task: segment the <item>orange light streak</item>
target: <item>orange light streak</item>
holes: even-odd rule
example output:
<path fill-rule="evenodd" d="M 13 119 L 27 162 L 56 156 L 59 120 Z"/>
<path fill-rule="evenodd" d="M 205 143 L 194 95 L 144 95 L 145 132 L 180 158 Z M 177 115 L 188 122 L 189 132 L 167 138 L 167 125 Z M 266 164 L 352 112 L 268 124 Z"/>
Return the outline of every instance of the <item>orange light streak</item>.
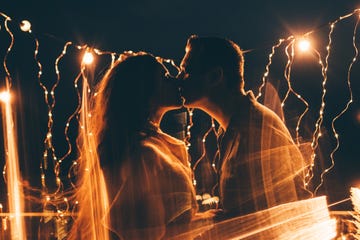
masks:
<path fill-rule="evenodd" d="M 233 239 L 275 239 L 280 240 L 299 239 L 316 240 L 320 239 L 325 240 L 332 240 L 337 235 L 336 228 L 336 219 L 331 218 L 327 205 L 325 196 L 305 200 L 282 204 L 268 209 L 245 215 L 225 220 L 215 224 L 206 225 L 205 224 L 198 228 L 192 229 L 191 231 L 172 238 L 172 240 L 188 239 L 186 237 L 196 235 L 197 232 L 202 232 L 197 239 L 207 239 L 207 235 L 214 239 L 224 240 Z"/>
<path fill-rule="evenodd" d="M 76 213 L 64 212 L 65 213 L 51 212 L 21 212 L 17 215 L 23 217 L 63 217 L 68 216 L 72 217 L 76 216 Z M 0 210 L 0 217 L 6 217 L 11 218 L 15 216 L 13 213 L 2 213 Z"/>
<path fill-rule="evenodd" d="M 8 97 L 7 101 L 4 101 L 3 112 L 2 116 L 3 120 L 4 137 L 4 141 L 6 156 L 6 168 L 5 172 L 6 178 L 6 182 L 8 194 L 8 207 L 12 217 L 9 218 L 10 224 L 11 238 L 15 240 L 21 240 L 26 239 L 26 230 L 23 217 L 21 215 L 24 211 L 24 201 L 23 192 L 19 167 L 19 163 L 17 146 L 16 133 L 14 126 L 13 115 L 10 99 Z M 9 87 L 10 83 L 6 81 L 8 89 L 7 92 L 9 95 Z"/>
<path fill-rule="evenodd" d="M 80 116 L 80 129 L 82 138 L 81 139 L 82 149 L 87 149 L 87 151 L 82 151 L 80 158 L 82 159 L 81 174 L 82 179 L 80 188 L 78 188 L 79 194 L 82 198 L 80 203 L 79 218 L 80 222 L 86 220 L 89 225 L 89 229 L 83 229 L 85 236 L 89 237 L 89 239 L 101 239 L 108 240 L 110 239 L 108 227 L 110 226 L 108 214 L 109 208 L 109 202 L 107 193 L 107 189 L 102 171 L 100 165 L 97 152 L 97 147 L 96 142 L 91 131 L 91 115 L 89 109 L 89 104 L 88 97 L 91 93 L 87 77 L 85 73 L 86 66 L 82 63 L 81 70 L 81 74 L 83 81 Z"/>

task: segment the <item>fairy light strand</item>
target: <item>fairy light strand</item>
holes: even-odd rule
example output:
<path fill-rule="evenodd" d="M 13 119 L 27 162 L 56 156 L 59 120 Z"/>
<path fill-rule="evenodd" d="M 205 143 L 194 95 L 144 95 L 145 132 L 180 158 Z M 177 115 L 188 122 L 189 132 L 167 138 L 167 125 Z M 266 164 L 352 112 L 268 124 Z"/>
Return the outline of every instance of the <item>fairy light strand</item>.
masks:
<path fill-rule="evenodd" d="M 216 127 L 214 118 L 211 118 L 211 126 L 212 130 L 215 135 L 216 139 L 216 147 L 217 145 L 216 151 L 214 155 L 213 159 L 211 163 L 211 165 L 213 169 L 216 174 L 218 173 L 217 165 L 220 158 L 220 143 L 219 138 L 220 134 L 219 133 L 220 125 L 218 130 Z"/>
<path fill-rule="evenodd" d="M 290 93 L 294 94 L 305 106 L 305 110 L 301 113 L 298 119 L 296 126 L 296 136 L 295 138 L 297 145 L 300 145 L 299 138 L 300 140 L 300 133 L 299 135 L 301 121 L 305 115 L 309 110 L 309 105 L 307 101 L 297 92 L 293 89 L 291 82 L 291 72 L 295 54 L 294 51 L 294 46 L 296 42 L 296 41 L 295 37 L 290 42 L 285 48 L 285 52 L 288 59 L 284 72 L 284 76 L 287 83 L 288 87 L 286 94 L 281 103 L 281 107 L 283 108 L 288 97 L 289 97 Z M 290 54 L 289 52 L 289 47 L 291 50 Z"/>
<path fill-rule="evenodd" d="M 260 98 L 262 95 L 262 90 L 265 86 L 267 78 L 268 79 L 270 71 L 270 67 L 272 63 L 272 59 L 275 54 L 275 49 L 279 48 L 283 43 L 285 41 L 287 41 L 284 39 L 279 39 L 277 44 L 273 46 L 272 45 L 271 52 L 268 56 L 268 61 L 265 67 L 265 71 L 262 77 L 262 82 L 258 89 L 258 94 L 256 97 L 256 99 Z M 292 36 L 291 36 L 286 40 L 288 40 L 292 38 Z"/>
<path fill-rule="evenodd" d="M 49 157 L 51 156 L 51 160 L 54 166 L 53 170 L 55 174 L 57 188 L 52 195 L 56 195 L 60 191 L 62 184 L 60 177 L 59 179 L 60 169 L 60 164 L 62 160 L 60 162 L 57 158 L 55 148 L 53 145 L 52 134 L 53 136 L 52 130 L 54 122 L 53 115 L 53 110 L 56 104 L 55 93 L 56 88 L 58 85 L 61 79 L 59 68 L 59 63 L 62 58 L 66 55 L 66 51 L 68 47 L 73 43 L 71 42 L 66 42 L 60 55 L 56 58 L 55 63 L 56 83 L 51 87 L 50 94 L 47 87 L 43 84 L 41 84 L 42 88 L 44 89 L 45 101 L 47 105 L 48 111 L 48 130 L 44 142 L 45 148 L 44 150 L 43 161 L 40 166 L 42 177 L 42 184 L 46 192 L 47 191 L 46 180 L 45 181 L 46 175 L 44 171 L 47 170 L 48 166 Z M 50 102 L 49 99 L 49 93 L 50 95 Z"/>
<path fill-rule="evenodd" d="M 313 169 L 315 165 L 316 153 L 317 148 L 319 139 L 322 135 L 321 130 L 322 125 L 324 116 L 325 104 L 326 89 L 326 85 L 328 77 L 327 75 L 329 62 L 330 52 L 332 41 L 332 34 L 334 30 L 335 25 L 339 20 L 330 23 L 330 30 L 328 34 L 328 45 L 327 43 L 326 48 L 325 65 L 323 62 L 320 52 L 314 49 L 315 52 L 318 57 L 318 62 L 321 67 L 322 81 L 322 90 L 321 101 L 318 120 L 316 120 L 315 127 L 313 134 L 311 146 L 312 150 L 311 158 L 311 162 L 308 168 L 307 172 L 305 176 L 306 178 L 304 181 L 306 190 L 310 191 L 309 186 L 310 181 L 314 178 Z M 323 175 L 325 171 L 320 175 L 323 176 Z M 315 188 L 316 190 L 319 186 Z M 315 190 L 313 193 L 315 194 Z M 351 15 L 346 15 L 349 16 Z"/>
<path fill-rule="evenodd" d="M 354 50 L 355 53 L 349 65 L 347 73 L 347 85 L 349 93 L 349 99 L 345 106 L 340 112 L 340 113 L 333 118 L 331 122 L 331 128 L 334 136 L 336 140 L 335 148 L 331 151 L 330 156 L 331 163 L 329 167 L 328 167 L 321 173 L 320 177 L 320 181 L 319 185 L 315 188 L 314 194 L 316 194 L 319 189 L 323 184 L 324 182 L 324 178 L 325 174 L 329 172 L 335 165 L 335 162 L 334 155 L 338 149 L 339 149 L 340 145 L 339 135 L 335 127 L 335 122 L 349 109 L 350 105 L 353 101 L 353 95 L 352 91 L 350 78 L 351 74 L 351 71 L 355 62 L 357 61 L 358 57 L 358 49 L 356 43 L 356 39 L 357 31 L 360 19 L 360 16 L 358 16 L 356 23 L 354 27 L 352 39 L 352 43 Z M 360 10 L 355 11 L 359 13 Z M 351 15 L 346 15 L 349 16 L 353 16 Z M 343 19 L 345 18 L 341 18 L 339 19 Z"/>
<path fill-rule="evenodd" d="M 36 46 L 34 58 L 38 66 L 38 78 L 40 85 L 44 91 L 45 101 L 48 106 L 48 133 L 44 142 L 45 146 L 51 148 L 52 156 L 56 163 L 61 163 L 71 152 L 71 144 L 69 145 L 67 153 L 58 160 L 56 159 L 55 150 L 52 144 L 52 130 L 53 120 L 52 111 L 55 106 L 55 90 L 60 80 L 60 72 L 58 68 L 58 64 L 61 59 L 66 53 L 67 46 L 63 48 L 66 50 L 56 60 L 55 66 L 57 78 L 57 81 L 50 91 L 51 103 L 48 98 L 49 94 L 45 85 L 41 82 L 42 66 L 40 62 L 37 58 L 39 47 L 39 42 L 35 37 Z M 352 13 L 342 16 L 335 21 L 331 23 L 331 29 L 329 33 L 329 41 L 326 47 L 327 53 L 324 64 L 318 51 L 319 63 L 321 66 L 323 79 L 322 86 L 323 93 L 321 100 L 321 105 L 319 113 L 319 117 L 316 121 L 312 144 L 313 151 L 311 169 L 314 165 L 315 157 L 315 152 L 318 145 L 318 141 L 321 136 L 321 128 L 324 114 L 328 64 L 328 59 L 330 55 L 331 37 L 335 24 L 342 20 L 351 16 L 356 13 L 359 13 L 360 9 L 357 9 Z M 335 123 L 348 109 L 353 100 L 350 78 L 352 68 L 358 57 L 358 50 L 356 44 L 356 31 L 358 26 L 359 18 L 354 28 L 353 43 L 355 54 L 348 68 L 347 81 L 350 97 L 344 108 L 332 121 L 331 127 L 336 141 L 336 146 L 330 154 L 331 160 L 331 166 L 321 173 L 321 182 L 315 190 L 315 194 L 323 182 L 323 177 L 335 165 L 334 154 L 338 149 L 340 145 L 339 136 L 335 127 Z M 291 53 L 288 55 L 289 63 L 286 67 L 284 72 L 288 85 L 288 92 L 282 103 L 284 103 L 290 93 L 294 93 L 306 106 L 306 110 L 300 115 L 296 129 L 298 138 L 298 132 L 300 123 L 308 108 L 307 102 L 298 94 L 292 89 L 290 79 L 291 68 L 293 60 L 293 42 L 287 46 L 291 47 Z M 279 48 L 285 41 L 293 40 L 292 36 L 287 39 L 280 39 L 277 44 L 273 46 L 268 58 L 268 62 L 265 68 L 265 72 L 262 77 L 262 83 L 259 89 L 257 99 L 262 96 L 262 88 L 264 87 L 269 75 L 273 57 L 275 53 L 275 49 Z M 5 17 L 4 25 L 7 32 L 11 38 L 11 41 L 4 57 L 3 65 L 11 87 L 11 76 L 7 64 L 7 57 L 11 51 L 14 43 L 14 36 L 6 23 L 12 19 L 0 12 L 1 16 Z M 68 136 L 69 123 L 74 117 L 79 115 L 81 100 L 81 93 L 78 91 L 78 98 L 79 104 L 74 112 L 67 120 L 65 130 L 66 142 L 70 143 Z M 189 117 L 189 124 L 187 128 L 185 141 L 188 149 L 190 146 L 190 140 L 191 136 L 190 129 L 193 125 L 192 119 L 193 109 L 188 109 Z M 111 65 L 114 63 L 117 53 L 111 52 L 104 52 L 97 49 L 92 49 L 97 55 L 110 54 L 112 59 Z M 212 130 L 216 133 L 212 118 L 212 125 L 202 138 L 203 142 L 203 155 L 206 150 L 204 146 L 208 135 Z M 85 82 L 87 77 L 82 67 L 81 71 L 74 81 L 74 87 L 78 90 L 77 84 L 81 76 Z M 68 200 L 64 197 L 65 209 L 58 209 L 59 213 L 64 214 L 70 210 Z M 58 177 L 60 169 L 58 165 L 54 165 L 54 171 Z M 175 67 L 177 66 L 172 59 L 166 59 L 165 63 L 170 63 Z M 48 195 L 46 198 L 49 204 L 55 195 Z M 201 159 L 198 159 L 193 167 L 195 169 Z M 78 50 L 83 50 L 85 46 L 77 46 Z M 214 157 L 212 164 L 214 168 L 216 158 Z M 73 161 L 73 167 L 77 165 L 77 161 Z M 91 94 L 90 88 L 86 91 Z M 57 183 L 61 179 L 56 179 Z M 75 205 L 79 204 L 75 201 Z M 308 181 L 312 180 L 309 177 Z M 72 211 L 77 207 L 75 206 Z M 60 192 L 54 192 L 57 194 Z"/>
<path fill-rule="evenodd" d="M 322 93 L 321 104 L 319 112 L 319 117 L 315 124 L 315 129 L 313 133 L 313 139 L 311 145 L 312 148 L 311 163 L 306 174 L 305 187 L 307 188 L 310 182 L 314 178 L 313 168 L 315 167 L 316 151 L 318 144 L 318 139 L 322 136 L 321 129 L 323 118 L 325 106 L 326 85 L 327 79 L 328 59 L 330 55 L 330 50 L 333 30 L 335 26 L 335 24 L 344 19 L 348 18 L 352 16 L 360 11 L 360 9 L 355 9 L 353 12 L 346 15 L 340 17 L 336 20 L 330 23 L 330 30 L 328 36 L 328 43 L 326 47 L 327 54 L 325 58 L 325 64 L 323 63 L 321 55 L 316 49 L 315 52 L 318 57 L 318 62 L 321 67 L 322 77 L 323 77 L 322 88 Z M 335 162 L 333 155 L 337 150 L 340 144 L 337 133 L 334 127 L 334 122 L 342 115 L 347 111 L 348 107 L 345 107 L 343 111 L 337 116 L 332 120 L 332 129 L 334 136 L 336 140 L 336 145 L 330 154 L 331 165 L 323 171 L 320 175 L 320 182 L 315 188 L 314 195 L 324 183 L 324 178 L 325 174 L 329 172 L 334 166 Z M 358 48 L 354 44 L 356 31 L 358 24 L 357 22 L 354 30 L 353 41 L 353 45 L 356 50 Z M 350 93 L 349 106 L 352 101 L 352 93 L 351 88 L 349 88 Z M 350 87 L 350 75 L 348 74 L 347 82 L 349 87 Z M 355 62 L 357 58 L 357 51 L 356 55 L 353 59 L 353 62 Z M 348 69 L 351 70 L 353 64 L 352 62 Z"/>
<path fill-rule="evenodd" d="M 73 85 L 75 89 L 75 91 L 77 95 L 77 106 L 75 110 L 71 116 L 69 118 L 66 125 L 68 127 L 69 122 L 75 117 L 80 125 L 80 120 L 79 118 L 81 109 L 81 105 L 82 99 L 80 91 L 78 87 L 78 82 L 82 75 L 81 71 L 76 77 L 73 82 Z M 76 189 L 76 185 L 72 180 L 72 174 L 73 172 L 75 176 L 78 169 L 78 163 L 76 159 L 72 161 L 72 164 L 68 172 L 67 176 L 73 188 Z M 77 141 L 76 142 L 76 148 L 79 149 L 80 149 L 80 147 Z"/>
<path fill-rule="evenodd" d="M 192 169 L 193 173 L 193 182 L 195 183 L 197 182 L 195 176 L 195 172 L 198 165 L 204 158 L 205 160 L 206 152 L 206 140 L 209 134 L 213 131 L 213 127 L 210 127 L 205 133 L 202 137 L 201 144 L 201 156 L 197 159 L 193 165 Z"/>
<path fill-rule="evenodd" d="M 9 70 L 7 66 L 7 58 L 12 49 L 12 48 L 14 44 L 14 36 L 12 32 L 9 28 L 8 26 L 8 22 L 11 21 L 11 18 L 4 14 L 0 12 L 3 17 L 5 18 L 4 25 L 5 28 L 11 39 L 10 43 L 8 47 L 5 55 L 3 61 L 3 66 L 6 73 L 7 79 L 6 84 L 7 82 L 7 88 L 10 89 L 12 84 L 12 78 Z"/>

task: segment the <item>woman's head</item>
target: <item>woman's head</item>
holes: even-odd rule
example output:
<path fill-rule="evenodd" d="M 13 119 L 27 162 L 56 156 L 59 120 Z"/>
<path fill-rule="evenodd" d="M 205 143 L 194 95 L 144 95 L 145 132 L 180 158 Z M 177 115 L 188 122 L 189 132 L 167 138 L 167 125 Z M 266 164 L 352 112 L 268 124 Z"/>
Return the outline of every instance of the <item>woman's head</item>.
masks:
<path fill-rule="evenodd" d="M 182 106 L 175 80 L 164 76 L 167 72 L 165 67 L 151 54 L 141 52 L 134 54 L 123 54 L 111 67 L 105 74 L 96 87 L 96 92 L 91 101 L 91 118 L 86 118 L 89 129 L 81 130 L 77 140 L 80 147 L 79 166 L 80 166 L 78 183 L 80 187 L 77 193 L 77 197 L 85 207 L 81 208 L 78 215 L 77 226 L 71 233 L 71 239 L 77 239 L 78 229 L 85 237 L 87 232 L 95 237 L 99 235 L 101 239 L 107 239 L 101 231 L 106 232 L 108 227 L 107 210 L 107 202 L 106 198 L 113 199 L 119 189 L 119 185 L 110 184 L 114 182 L 120 184 L 123 176 L 119 173 L 119 168 L 127 158 L 132 161 L 137 159 L 137 144 L 143 137 L 144 128 L 152 114 L 160 114 L 168 110 Z M 89 214 L 88 206 L 96 199 L 100 199 L 102 208 L 89 209 L 95 214 Z M 91 222 L 95 222 L 97 227 L 91 227 Z M 84 116 L 89 116 L 84 107 Z M 104 218 L 98 217 L 93 221 L 95 216 L 104 216 Z M 90 150 L 96 148 L 96 152 Z"/>
<path fill-rule="evenodd" d="M 99 84 L 97 91 L 98 95 L 95 99 L 95 112 L 103 112 L 106 125 L 113 126 L 119 124 L 125 124 L 130 128 L 136 130 L 140 130 L 146 122 L 150 115 L 154 114 L 160 111 L 165 111 L 181 107 L 181 100 L 178 93 L 178 89 L 175 83 L 175 79 L 167 77 L 167 70 L 154 56 L 148 53 L 141 52 L 136 54 L 122 55 L 108 71 Z"/>

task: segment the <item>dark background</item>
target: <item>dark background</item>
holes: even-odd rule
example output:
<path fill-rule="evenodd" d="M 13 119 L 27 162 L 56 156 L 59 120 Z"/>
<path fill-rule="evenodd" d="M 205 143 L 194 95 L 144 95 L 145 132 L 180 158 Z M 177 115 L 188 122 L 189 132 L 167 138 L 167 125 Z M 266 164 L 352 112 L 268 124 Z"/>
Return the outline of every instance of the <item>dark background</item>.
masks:
<path fill-rule="evenodd" d="M 330 23 L 360 7 L 359 1 L 216 1 L 170 1 L 160 0 L 152 1 L 125 1 L 4 1 L 0 2 L 0 11 L 12 18 L 12 27 L 25 18 L 32 23 L 33 34 L 40 41 L 39 58 L 44 66 L 53 68 L 54 60 L 60 53 L 65 42 L 71 41 L 79 45 L 87 44 L 102 50 L 119 53 L 125 50 L 145 50 L 162 57 L 173 59 L 178 65 L 183 55 L 187 38 L 192 34 L 226 37 L 238 43 L 242 49 L 250 51 L 245 54 L 245 77 L 247 89 L 253 89 L 256 94 L 272 47 L 281 38 L 313 31 L 316 47 L 324 58 Z M 42 157 L 44 139 L 47 129 L 47 110 L 43 98 L 43 92 L 36 79 L 37 68 L 36 63 L 32 61 L 34 46 L 33 39 L 17 32 L 21 37 L 17 38 L 14 48 L 9 57 L 8 62 L 16 89 L 24 93 L 18 99 L 20 104 L 18 108 L 19 135 L 20 158 L 23 163 L 23 171 L 32 176 L 39 176 L 39 161 Z M 359 172 L 359 135 L 360 123 L 359 92 L 359 59 L 353 66 L 351 78 L 353 101 L 348 111 L 337 121 L 335 126 L 340 138 L 340 146 L 334 155 L 335 166 L 324 178 L 326 183 L 318 193 L 328 195 L 330 204 L 349 197 L 349 187 L 360 185 Z M 355 54 L 352 45 L 352 33 L 356 20 L 356 16 L 338 23 L 334 29 L 332 51 L 329 62 L 325 115 L 321 138 L 318 168 L 323 169 L 331 164 L 330 154 L 336 145 L 331 126 L 332 119 L 342 110 L 349 99 L 346 80 L 348 66 Z M 301 125 L 301 135 L 305 141 L 310 141 L 319 110 L 322 76 L 315 54 L 307 56 L 296 57 L 292 70 L 293 87 L 307 99 L 311 107 L 309 113 Z M 67 147 L 63 132 L 65 121 L 76 107 L 76 95 L 71 85 L 59 84 L 57 103 L 55 110 L 54 139 L 59 142 L 55 145 L 59 155 L 64 155 Z M 192 131 L 192 150 L 193 159 L 197 159 L 201 153 L 199 141 L 209 126 L 209 118 L 202 113 L 196 113 L 194 117 L 194 125 Z M 282 98 L 285 85 L 283 73 L 286 62 L 283 46 L 273 61 L 270 79 Z M 304 106 L 291 99 L 284 109 L 288 125 L 292 129 Z M 79 66 L 78 58 L 65 58 L 62 64 L 62 78 L 73 80 Z M 1 56 L 3 60 L 9 40 L 1 23 Z M 43 81 L 51 86 L 56 78 L 54 72 L 44 70 Z M 100 64 L 93 72 L 94 79 L 99 78 L 104 66 Z M 77 50 L 69 47 L 68 56 L 76 56 Z M 167 116 L 168 123 L 165 128 L 171 130 L 172 116 Z M 350 208 L 349 202 L 344 205 L 335 205 L 334 208 Z M 76 129 L 77 125 L 73 123 L 70 128 Z M 213 149 L 209 147 L 209 154 L 213 154 Z M 210 191 L 204 187 L 201 192 Z M 3 67 L 1 77 L 5 76 Z M 357 45 L 360 38 L 357 33 Z M 34 185 L 38 184 L 38 180 L 34 180 Z"/>

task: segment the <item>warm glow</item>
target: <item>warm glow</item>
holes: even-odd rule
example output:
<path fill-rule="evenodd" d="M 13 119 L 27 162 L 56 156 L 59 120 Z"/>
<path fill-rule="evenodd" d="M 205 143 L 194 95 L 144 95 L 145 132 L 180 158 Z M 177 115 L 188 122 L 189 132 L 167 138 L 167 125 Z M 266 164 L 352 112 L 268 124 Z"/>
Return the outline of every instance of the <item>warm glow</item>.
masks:
<path fill-rule="evenodd" d="M 20 29 L 25 32 L 31 32 L 31 24 L 28 20 L 25 20 L 21 21 L 20 25 Z"/>
<path fill-rule="evenodd" d="M 87 53 L 86 51 L 83 57 L 83 63 L 86 64 L 91 64 L 93 62 L 94 58 L 93 54 L 92 53 L 87 51 Z"/>
<path fill-rule="evenodd" d="M 3 109 L 2 120 L 4 124 L 4 144 L 6 155 L 6 168 L 5 172 L 6 178 L 6 183 L 8 191 L 8 209 L 12 216 L 10 219 L 11 239 L 26 239 L 26 231 L 24 219 L 21 215 L 24 211 L 24 204 L 23 189 L 21 184 L 21 178 L 17 145 L 16 136 L 17 136 L 16 129 L 14 126 L 13 113 L 11 105 L 9 100 L 10 98 L 10 93 L 7 91 L 3 91 L 0 95 L 0 99 L 5 102 L 5 106 Z"/>
<path fill-rule="evenodd" d="M 301 39 L 300 41 L 299 39 L 298 45 L 298 49 L 302 52 L 310 51 L 309 50 L 311 45 L 309 40 L 305 39 Z"/>
<path fill-rule="evenodd" d="M 355 118 L 357 123 L 360 124 L 360 109 L 358 109 L 356 113 L 356 114 Z"/>
<path fill-rule="evenodd" d="M 86 73 L 91 73 L 91 77 L 97 76 L 99 68 L 93 68 L 99 63 L 104 63 L 101 55 L 111 55 L 113 65 L 117 56 L 121 59 L 136 54 L 132 51 L 125 51 L 121 53 L 108 52 L 89 47 L 89 45 L 76 46 L 73 42 L 66 42 L 55 61 L 55 79 L 42 77 L 43 72 L 47 72 L 48 65 L 44 64 L 44 70 L 38 58 L 39 51 L 46 56 L 43 49 L 44 44 L 32 35 L 32 23 L 26 19 L 16 23 L 16 31 L 12 32 L 12 26 L 7 25 L 11 18 L 0 12 L 0 31 L 9 41 L 1 42 L 3 74 L 7 88 L 0 89 L 0 106 L 2 113 L 3 140 L 2 145 L 5 155 L 0 159 L 3 178 L 1 186 L 6 194 L 0 197 L 4 205 L 0 204 L 0 239 L 27 239 L 28 224 L 25 217 L 43 217 L 44 223 L 52 229 L 43 233 L 38 231 L 38 237 L 51 237 L 42 235 L 48 234 L 63 239 L 67 233 L 78 231 L 85 236 L 81 239 L 98 239 L 107 240 L 117 233 L 111 229 L 109 215 L 110 209 L 115 202 L 116 198 L 108 198 L 107 188 L 113 185 L 106 186 L 106 176 L 101 167 L 99 156 L 97 149 L 98 144 L 93 126 L 97 119 L 91 115 L 91 99 L 99 93 L 92 92 L 95 81 L 88 81 Z M 337 113 L 329 117 L 325 108 L 325 99 L 333 97 L 325 94 L 333 89 L 327 86 L 327 79 L 331 79 L 332 66 L 336 65 L 339 59 L 333 58 L 332 51 L 333 46 L 338 47 L 336 40 L 333 36 L 333 28 L 343 20 L 353 15 L 360 19 L 360 8 L 352 13 L 342 16 L 330 23 L 329 29 L 321 30 L 322 38 L 326 36 L 325 31 L 328 31 L 327 43 L 323 44 L 323 40 L 313 35 L 320 29 L 316 29 L 305 34 L 300 33 L 278 41 L 272 48 L 268 56 L 268 62 L 265 67 L 265 72 L 262 76 L 262 82 L 257 97 L 263 97 L 264 104 L 275 105 L 274 94 L 270 94 L 265 83 L 271 84 L 272 78 L 277 76 L 278 68 L 274 76 L 270 70 L 276 64 L 278 51 L 285 49 L 287 63 L 284 70 L 283 77 L 286 82 L 284 85 L 287 91 L 284 98 L 282 85 L 280 95 L 276 96 L 281 104 L 281 108 L 278 112 L 293 110 L 286 100 L 292 93 L 296 100 L 302 101 L 304 110 L 301 114 L 295 111 L 297 115 L 292 118 L 297 119 L 295 140 L 309 161 L 299 164 L 296 174 L 305 171 L 303 177 L 304 189 L 310 191 L 315 188 L 313 197 L 325 181 L 324 177 L 335 165 L 334 154 L 342 146 L 339 139 L 346 136 L 341 131 L 337 132 L 335 122 L 347 112 L 354 100 L 352 90 L 353 68 L 359 61 L 358 40 L 360 20 L 356 18 L 357 22 L 354 26 L 352 41 L 353 50 L 348 62 L 347 78 L 343 76 L 342 80 L 347 80 L 347 102 L 342 109 L 336 109 Z M 337 227 L 336 219 L 331 217 L 328 208 L 350 200 L 350 197 L 328 206 L 326 195 L 313 198 L 269 206 L 262 210 L 248 214 L 230 218 L 220 222 L 210 222 L 202 224 L 194 224 L 194 229 L 189 227 L 184 235 L 194 236 L 199 232 L 199 239 L 207 235 L 213 239 L 275 239 L 279 240 L 298 239 L 335 239 Z M 30 64 L 35 66 L 33 75 L 37 75 L 37 82 L 43 90 L 45 108 L 38 114 L 49 120 L 44 126 L 47 131 L 44 141 L 43 161 L 39 158 L 41 164 L 39 177 L 37 171 L 30 174 L 35 174 L 34 178 L 38 177 L 42 185 L 42 189 L 34 189 L 26 178 L 22 178 L 23 173 L 20 168 L 23 159 L 19 157 L 18 141 L 23 139 L 18 140 L 16 112 L 12 107 L 15 101 L 19 105 L 22 96 L 13 94 L 12 80 L 17 68 L 14 56 L 18 51 L 16 41 L 19 33 L 32 38 L 31 46 L 33 53 L 30 57 Z M 55 118 L 55 96 L 64 93 L 56 89 L 65 74 L 60 74 L 60 70 L 70 70 L 65 68 L 72 58 L 73 51 L 71 49 L 69 59 L 65 56 L 69 46 L 76 48 L 76 61 L 81 63 L 80 73 L 76 76 L 71 73 L 75 89 L 71 89 L 71 95 L 75 91 L 78 98 L 71 97 L 71 104 L 65 106 L 67 111 L 65 116 L 70 116 L 65 124 L 64 135 L 59 137 L 65 138 L 68 144 L 68 152 L 59 156 L 53 144 L 58 136 L 56 126 L 60 125 Z M 206 184 L 207 179 L 202 178 L 206 173 L 200 168 L 201 175 L 195 179 L 195 171 L 199 163 L 204 160 L 211 164 L 211 174 L 218 174 L 218 168 L 222 163 L 220 159 L 220 141 L 213 150 L 219 150 L 211 163 L 208 158 L 214 152 L 206 153 L 209 142 L 207 138 L 210 132 L 218 141 L 218 130 L 222 127 L 213 123 L 200 139 L 201 150 L 199 158 L 186 162 L 193 171 L 193 185 L 200 188 Z M 294 89 L 298 89 L 297 83 L 302 84 L 301 80 L 295 83 L 292 78 L 305 68 L 297 68 L 297 64 L 303 64 L 302 60 L 310 57 L 321 68 L 318 74 L 319 80 L 316 96 L 318 101 L 308 103 L 305 99 L 306 94 L 297 93 Z M 264 183 L 264 198 L 275 203 L 275 199 L 291 192 L 289 187 L 283 188 L 278 192 L 271 192 L 275 185 L 272 181 L 279 168 L 272 170 L 261 162 L 261 173 L 256 172 L 257 166 L 251 167 L 253 171 L 249 173 L 249 186 L 253 187 L 259 182 Z M 305 142 L 309 137 L 303 138 L 299 133 L 303 131 L 301 121 L 310 108 L 318 117 L 312 132 L 312 140 Z M 351 199 L 354 208 L 352 212 L 360 213 L 360 179 L 355 179 L 351 191 Z M 193 110 L 189 107 L 185 140 L 186 150 L 193 150 L 190 141 L 193 137 L 191 131 L 192 125 Z M 215 196 L 203 194 L 197 196 L 204 206 L 219 205 L 219 199 Z M 271 154 L 277 155 L 288 150 L 282 148 L 261 150 L 254 155 L 269 159 Z M 321 145 L 318 138 L 323 137 L 326 142 L 331 133 L 327 126 L 331 122 L 332 134 L 331 145 L 335 147 L 322 152 Z M 355 107 L 351 120 L 356 126 L 360 126 L 360 108 Z M 39 212 L 25 212 L 26 208 L 32 206 L 33 200 L 37 204 L 44 201 L 43 209 L 39 208 Z M 73 126 L 77 127 L 81 138 L 77 144 L 77 135 L 70 134 Z M 160 61 L 178 68 L 171 59 L 156 58 Z M 263 190 L 254 188 L 254 194 L 248 198 L 254 199 L 261 194 Z M 272 140 L 272 135 L 263 130 L 261 138 Z M 305 119 L 305 126 L 306 131 L 313 121 Z M 79 157 L 71 158 L 77 154 L 79 145 L 83 148 L 85 152 L 79 151 Z M 281 162 L 281 167 L 285 168 L 290 159 Z M 287 170 L 289 177 L 277 178 L 282 181 L 291 177 L 291 172 Z M 63 172 L 69 164 L 75 165 L 67 172 Z M 327 162 L 316 163 L 317 158 L 323 160 L 322 155 Z M 53 182 L 59 187 L 56 191 L 52 191 Z M 66 176 L 67 173 L 68 178 L 63 184 L 61 176 Z M 294 160 L 291 162 L 289 169 L 295 168 Z M 23 99 L 28 99 L 25 95 L 29 91 L 24 91 Z M 180 240 L 183 234 L 173 237 Z M 75 65 L 74 74 L 78 70 L 78 64 Z M 345 235 L 340 234 L 341 239 L 347 239 Z M 73 187 L 65 188 L 69 182 Z M 33 220 L 39 220 L 30 218 L 31 228 Z M 357 229 L 360 229 L 360 219 L 357 219 L 359 224 Z M 183 105 L 185 105 L 185 99 L 182 95 Z M 121 188 L 117 186 L 119 192 L 123 193 Z M 189 47 L 186 47 L 186 53 L 190 51 Z M 25 103 L 30 105 L 38 101 Z M 21 86 L 16 81 L 15 87 Z M 244 54 L 252 51 L 247 49 Z M 330 156 L 325 155 L 330 150 Z M 312 64 L 311 60 L 305 65 Z M 33 115 L 37 117 L 37 110 Z M 295 155 L 291 154 L 291 161 Z M 50 164 L 44 167 L 45 162 Z M 67 215 L 71 218 L 62 218 Z M 72 118 L 76 121 L 74 126 Z M 82 86 L 82 91 L 77 86 Z M 259 178 L 262 174 L 266 177 Z M 261 144 L 266 145 L 264 140 Z M 319 52 L 317 48 L 323 49 Z M 261 91 L 263 87 L 267 90 Z M 291 104 L 294 99 L 290 99 Z M 332 104 L 328 104 L 330 109 Z M 332 144 L 334 140 L 337 144 Z M 188 157 L 193 157 L 190 153 Z M 158 207 L 154 203 L 154 208 Z M 22 60 L 26 61 L 25 56 Z M 318 164 L 321 168 L 317 169 Z M 29 234 L 34 235 L 33 231 Z M 206 230 L 205 234 L 201 233 Z"/>
<path fill-rule="evenodd" d="M 10 97 L 11 97 L 9 92 L 7 91 L 2 91 L 4 92 L 0 92 L 0 100 L 5 103 L 8 103 L 10 101 Z"/>

